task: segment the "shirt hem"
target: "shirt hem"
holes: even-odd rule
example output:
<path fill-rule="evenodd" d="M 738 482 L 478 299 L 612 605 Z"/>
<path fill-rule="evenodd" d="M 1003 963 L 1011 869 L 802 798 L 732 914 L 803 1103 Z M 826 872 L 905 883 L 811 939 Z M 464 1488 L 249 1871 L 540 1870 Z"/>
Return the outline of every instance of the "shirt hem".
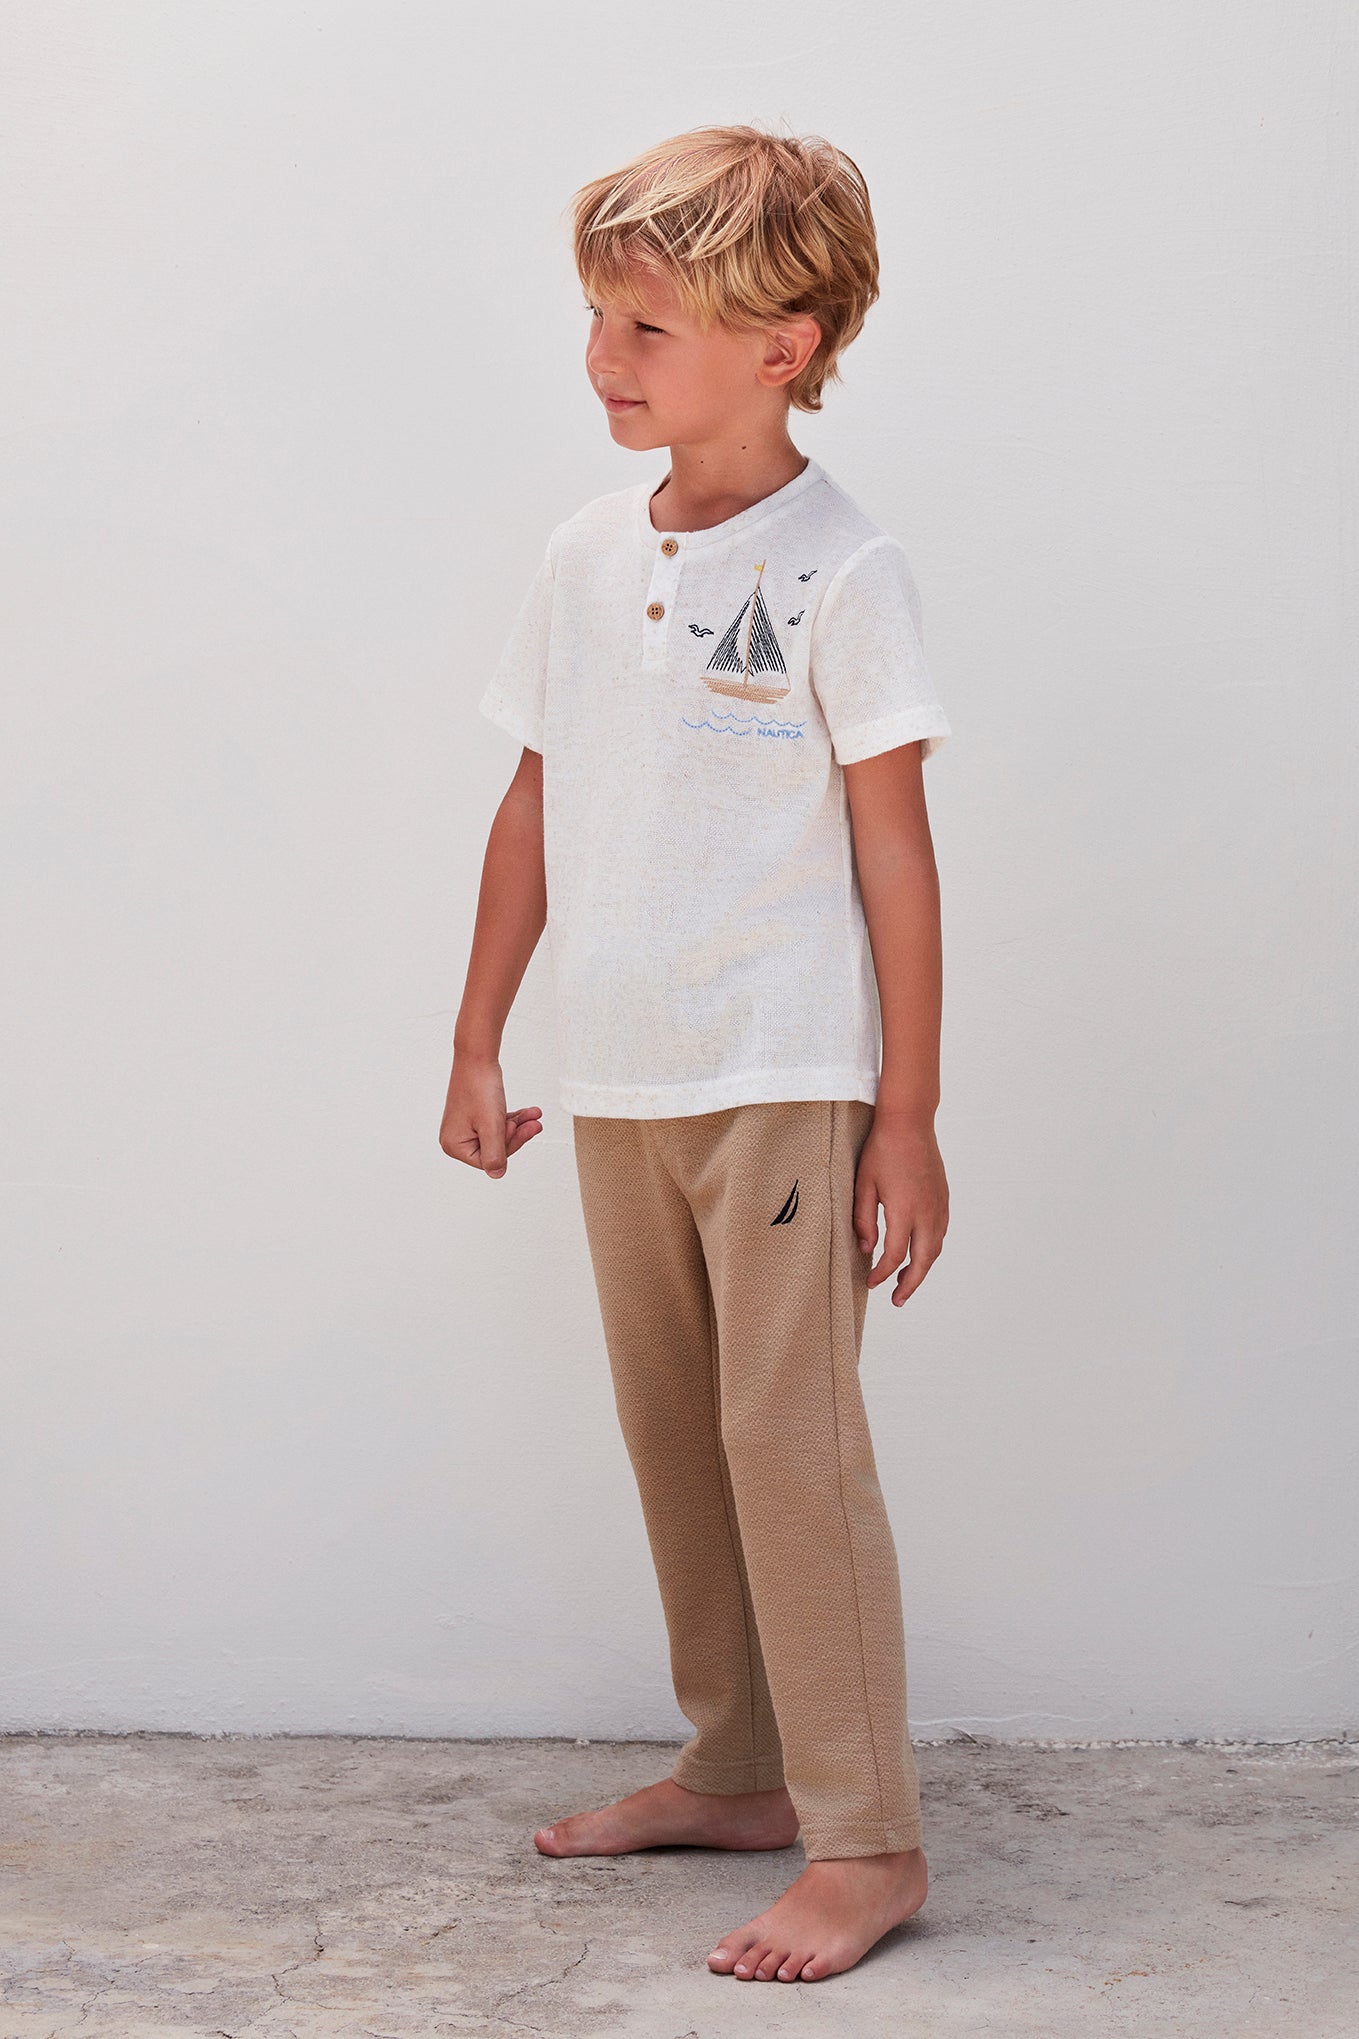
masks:
<path fill-rule="evenodd" d="M 544 732 L 533 724 L 516 706 L 499 695 L 487 692 L 478 703 L 479 712 L 496 726 L 518 740 L 521 745 L 542 754 L 544 747 Z"/>
<path fill-rule="evenodd" d="M 922 740 L 921 762 L 933 755 L 953 733 L 941 710 L 931 707 L 902 709 L 874 720 L 857 724 L 832 735 L 835 760 L 841 765 L 858 762 L 916 740 Z"/>
<path fill-rule="evenodd" d="M 747 1072 L 693 1082 L 659 1085 L 599 1085 L 561 1079 L 559 1086 L 562 1109 L 571 1115 L 652 1118 L 695 1115 L 749 1103 L 806 1100 L 855 1099 L 875 1104 L 880 1072 L 837 1066 Z"/>

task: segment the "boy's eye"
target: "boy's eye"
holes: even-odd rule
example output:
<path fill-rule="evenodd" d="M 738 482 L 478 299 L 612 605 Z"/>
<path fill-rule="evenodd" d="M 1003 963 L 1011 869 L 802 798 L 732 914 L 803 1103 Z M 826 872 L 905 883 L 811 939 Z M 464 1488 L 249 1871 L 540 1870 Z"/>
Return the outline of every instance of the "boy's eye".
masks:
<path fill-rule="evenodd" d="M 633 321 L 638 330 L 649 333 L 660 333 L 664 329 L 638 321 Z M 584 307 L 592 316 L 597 318 L 602 316 L 597 307 L 586 301 Z"/>

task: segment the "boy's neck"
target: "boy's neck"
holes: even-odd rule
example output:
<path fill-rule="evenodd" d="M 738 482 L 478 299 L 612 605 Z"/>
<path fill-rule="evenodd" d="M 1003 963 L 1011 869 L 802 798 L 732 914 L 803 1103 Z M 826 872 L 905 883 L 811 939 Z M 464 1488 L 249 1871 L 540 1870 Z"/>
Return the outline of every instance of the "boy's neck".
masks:
<path fill-rule="evenodd" d="M 670 472 L 648 503 L 653 529 L 670 531 L 706 530 L 744 512 L 785 486 L 806 468 L 809 457 L 798 450 L 785 433 L 780 440 L 768 445 L 754 443 L 738 446 L 671 446 Z"/>

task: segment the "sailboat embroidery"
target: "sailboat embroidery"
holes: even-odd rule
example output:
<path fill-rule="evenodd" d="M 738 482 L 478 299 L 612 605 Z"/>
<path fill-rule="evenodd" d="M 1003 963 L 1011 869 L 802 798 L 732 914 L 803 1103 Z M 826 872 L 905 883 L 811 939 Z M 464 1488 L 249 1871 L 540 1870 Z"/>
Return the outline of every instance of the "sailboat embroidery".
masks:
<path fill-rule="evenodd" d="M 766 703 L 782 700 L 792 691 L 783 657 L 759 585 L 766 561 L 757 564 L 755 587 L 713 652 L 703 683 L 713 692 L 739 700 Z"/>

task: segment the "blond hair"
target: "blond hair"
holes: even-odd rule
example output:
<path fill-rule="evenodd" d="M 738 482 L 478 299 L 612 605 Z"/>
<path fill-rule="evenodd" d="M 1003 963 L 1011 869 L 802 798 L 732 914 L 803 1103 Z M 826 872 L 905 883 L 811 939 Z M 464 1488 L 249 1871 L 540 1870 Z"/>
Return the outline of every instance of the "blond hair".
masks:
<path fill-rule="evenodd" d="M 822 384 L 838 377 L 837 357 L 861 330 L 867 311 L 879 294 L 875 227 L 865 178 L 851 159 L 820 136 L 779 136 L 748 125 L 698 128 L 656 144 L 620 167 L 584 185 L 573 197 L 573 254 L 586 295 L 625 296 L 635 268 L 654 269 L 670 282 L 684 311 L 708 331 L 715 324 L 735 331 L 773 325 L 792 315 L 811 314 L 821 329 L 819 346 L 787 388 L 791 404 L 802 411 L 820 411 Z"/>

